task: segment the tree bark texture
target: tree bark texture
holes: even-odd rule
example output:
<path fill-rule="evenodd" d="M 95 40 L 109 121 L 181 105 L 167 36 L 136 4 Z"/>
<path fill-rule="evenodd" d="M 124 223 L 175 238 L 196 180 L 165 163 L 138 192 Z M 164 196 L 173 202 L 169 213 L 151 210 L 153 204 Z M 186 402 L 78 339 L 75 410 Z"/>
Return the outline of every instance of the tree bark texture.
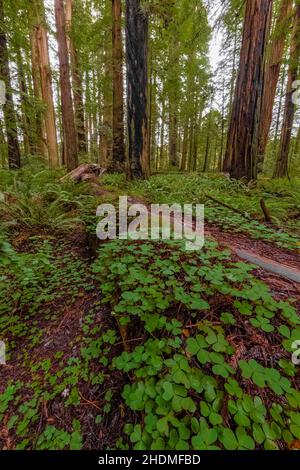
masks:
<path fill-rule="evenodd" d="M 21 162 L 20 148 L 18 139 L 16 115 L 13 101 L 9 63 L 9 58 L 6 33 L 4 29 L 5 25 L 5 17 L 4 13 L 3 0 L 0 0 L 0 80 L 3 80 L 5 84 L 6 94 L 6 101 L 3 107 L 5 125 L 8 149 L 8 162 L 10 170 L 20 168 Z"/>
<path fill-rule="evenodd" d="M 62 119 L 64 139 L 66 164 L 69 171 L 71 171 L 78 166 L 77 139 L 72 98 L 70 78 L 70 68 L 67 43 L 66 30 L 66 24 L 64 6 L 63 0 L 55 0 L 55 14 L 57 33 L 58 51 L 60 75 L 61 101 L 62 109 Z"/>
<path fill-rule="evenodd" d="M 257 178 L 257 171 L 259 126 L 261 119 L 262 96 L 263 96 L 265 77 L 265 63 L 266 49 L 270 28 L 272 8 L 272 0 L 247 0 L 242 43 L 240 58 L 240 66 L 236 86 L 232 112 L 228 135 L 224 170 L 230 172 L 231 178 L 251 180 Z"/>
<path fill-rule="evenodd" d="M 129 169 L 131 177 L 136 178 L 148 177 L 150 174 L 150 166 L 148 148 L 148 118 L 147 114 L 148 74 L 147 70 L 148 52 L 148 16 L 142 9 L 141 0 L 127 0 L 126 5 L 126 43 L 127 65 L 127 88 L 128 128 Z"/>

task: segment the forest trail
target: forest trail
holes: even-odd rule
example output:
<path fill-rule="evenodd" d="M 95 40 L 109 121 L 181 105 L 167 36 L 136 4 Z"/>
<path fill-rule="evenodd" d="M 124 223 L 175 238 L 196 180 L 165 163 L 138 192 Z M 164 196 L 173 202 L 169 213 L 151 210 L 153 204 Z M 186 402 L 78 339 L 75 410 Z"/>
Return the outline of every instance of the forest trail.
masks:
<path fill-rule="evenodd" d="M 244 235 L 228 233 L 208 224 L 205 224 L 205 230 L 206 236 L 210 237 L 217 241 L 219 245 L 230 249 L 232 253 L 241 259 L 249 263 L 256 265 L 265 271 L 267 271 L 280 277 L 296 283 L 300 285 L 300 259 L 299 254 L 285 251 L 267 244 L 261 241 L 256 241 L 256 242 Z"/>
<path fill-rule="evenodd" d="M 220 245 L 230 249 L 237 257 L 245 261 L 258 266 L 262 269 L 288 280 L 300 284 L 300 255 L 296 252 L 289 251 L 272 246 L 262 241 L 249 238 L 246 235 L 224 232 L 214 226 L 206 225 L 206 235 L 215 239 Z"/>
<path fill-rule="evenodd" d="M 230 249 L 233 255 L 251 264 L 257 265 L 258 267 L 279 277 L 300 285 L 300 253 L 289 251 L 266 243 L 260 240 L 254 240 L 242 234 L 237 234 L 223 231 L 215 225 L 205 222 L 205 236 L 214 239 L 222 247 Z M 141 204 L 146 205 L 150 211 L 150 204 L 141 199 L 134 197 L 130 197 L 128 201 L 132 204 Z M 96 189 L 96 194 L 101 195 L 106 194 L 113 194 L 109 191 Z M 186 227 L 195 231 L 196 225 L 194 220 L 192 227 L 186 222 L 183 222 Z M 177 218 L 173 214 L 171 217 L 174 223 L 175 220 L 180 223 L 181 219 Z"/>
<path fill-rule="evenodd" d="M 299 253 L 277 248 L 259 240 L 254 240 L 244 235 L 225 232 L 216 226 L 205 223 L 205 236 L 214 239 L 222 247 L 230 249 L 233 255 L 251 264 L 256 265 L 263 270 L 300 285 L 300 258 Z M 184 226 L 195 231 L 196 225 L 194 220 L 192 227 L 187 222 L 183 222 Z M 172 220 L 180 223 L 180 219 L 173 215 Z M 130 202 L 139 204 L 142 202 L 134 199 Z"/>

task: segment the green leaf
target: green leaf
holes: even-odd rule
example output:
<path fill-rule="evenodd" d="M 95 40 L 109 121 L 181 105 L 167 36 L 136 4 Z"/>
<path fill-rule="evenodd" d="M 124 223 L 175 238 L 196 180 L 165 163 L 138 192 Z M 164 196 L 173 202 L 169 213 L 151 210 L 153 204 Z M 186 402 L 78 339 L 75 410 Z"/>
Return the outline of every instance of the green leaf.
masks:
<path fill-rule="evenodd" d="M 70 450 L 81 450 L 83 445 L 82 437 L 80 432 L 79 431 L 75 431 L 71 434 L 70 445 Z"/>
<path fill-rule="evenodd" d="M 134 426 L 134 429 L 130 437 L 130 439 L 132 443 L 135 443 L 141 440 L 142 436 L 142 431 L 141 426 L 142 425 L 138 424 Z"/>
<path fill-rule="evenodd" d="M 197 354 L 200 348 L 198 343 L 196 339 L 194 338 L 189 338 L 187 341 L 187 352 L 191 354 L 193 356 Z"/>
<path fill-rule="evenodd" d="M 253 372 L 251 367 L 250 367 L 249 363 L 248 363 L 244 360 L 240 360 L 239 363 L 239 365 L 241 369 L 243 378 L 248 379 L 250 379 L 252 375 Z"/>
<path fill-rule="evenodd" d="M 261 388 L 265 388 L 266 384 L 266 382 L 265 384 L 266 379 L 265 375 L 259 372 L 254 372 L 252 378 L 253 382 L 259 387 Z"/>
<path fill-rule="evenodd" d="M 163 395 L 162 394 L 164 400 L 168 401 L 172 399 L 174 395 L 173 386 L 171 382 L 164 382 L 163 385 L 164 392 Z M 152 398 L 154 398 L 153 396 Z"/>
<path fill-rule="evenodd" d="M 189 449 L 189 444 L 185 441 L 181 440 L 180 439 L 176 445 L 175 450 L 182 451 L 188 451 Z"/>
<path fill-rule="evenodd" d="M 203 439 L 204 440 L 206 445 L 209 446 L 213 444 L 217 441 L 218 437 L 218 434 L 216 430 L 214 429 L 206 429 L 208 430 L 204 431 L 202 435 Z"/>
<path fill-rule="evenodd" d="M 291 332 L 289 328 L 285 325 L 281 325 L 278 329 L 279 332 L 284 338 L 289 339 L 290 339 L 291 335 Z"/>
<path fill-rule="evenodd" d="M 190 430 L 182 423 L 178 426 L 178 430 L 180 438 L 180 439 L 185 441 L 189 439 L 190 437 Z"/>
<path fill-rule="evenodd" d="M 212 369 L 215 375 L 223 377 L 225 379 L 227 379 L 229 377 L 229 373 L 227 369 L 222 365 L 214 365 Z"/>
<path fill-rule="evenodd" d="M 221 416 L 221 415 L 217 414 L 219 413 L 212 412 L 209 417 L 209 420 L 212 425 L 215 426 L 219 424 L 222 424 L 223 420 Z"/>
<path fill-rule="evenodd" d="M 265 439 L 265 435 L 260 425 L 255 423 L 253 425 L 253 436 L 256 442 L 261 445 L 263 443 Z"/>
<path fill-rule="evenodd" d="M 164 417 L 157 421 L 157 430 L 162 434 L 163 434 L 168 437 L 169 435 L 169 429 L 168 418 Z"/>
<path fill-rule="evenodd" d="M 206 350 L 202 349 L 198 352 L 197 357 L 197 358 L 200 364 L 204 365 L 210 362 L 210 356 L 208 352 Z"/>
<path fill-rule="evenodd" d="M 205 417 L 208 417 L 210 414 L 210 409 L 206 402 L 205 401 L 201 401 L 200 406 L 201 415 Z"/>
<path fill-rule="evenodd" d="M 279 450 L 279 448 L 276 442 L 275 442 L 271 440 L 267 439 L 264 444 L 264 449 L 268 451 L 272 451 Z"/>
<path fill-rule="evenodd" d="M 238 446 L 238 443 L 235 435 L 231 429 L 225 428 L 223 431 L 221 438 L 221 442 L 222 442 L 226 450 L 236 450 Z"/>
<path fill-rule="evenodd" d="M 296 424 L 291 424 L 290 429 L 291 433 L 298 439 L 300 439 L 300 426 L 294 425 Z"/>
<path fill-rule="evenodd" d="M 238 427 L 236 433 L 239 444 L 239 446 L 245 449 L 250 450 L 254 450 L 255 448 L 255 444 L 252 438 L 248 435 L 243 427 Z"/>
<path fill-rule="evenodd" d="M 157 438 L 159 439 L 154 440 L 151 446 L 151 450 L 159 450 L 157 451 L 165 450 L 165 444 L 163 439 L 161 438 Z"/>

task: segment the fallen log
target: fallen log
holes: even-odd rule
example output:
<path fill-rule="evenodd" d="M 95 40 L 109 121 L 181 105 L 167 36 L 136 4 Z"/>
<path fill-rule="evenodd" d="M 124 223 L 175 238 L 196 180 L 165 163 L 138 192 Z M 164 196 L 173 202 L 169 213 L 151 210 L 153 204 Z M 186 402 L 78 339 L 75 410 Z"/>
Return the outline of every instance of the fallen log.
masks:
<path fill-rule="evenodd" d="M 102 176 L 108 170 L 105 168 L 103 168 L 96 164 L 92 163 L 84 163 L 86 164 L 82 164 L 64 176 L 60 181 L 71 180 L 75 182 L 90 181 L 94 179 L 94 178 L 98 178 Z"/>
<path fill-rule="evenodd" d="M 222 206 L 240 215 L 248 220 L 252 220 L 252 218 L 250 216 L 243 212 L 228 204 L 224 203 L 224 202 L 217 199 L 212 196 L 208 195 L 205 195 L 206 198 L 216 203 L 217 204 Z"/>

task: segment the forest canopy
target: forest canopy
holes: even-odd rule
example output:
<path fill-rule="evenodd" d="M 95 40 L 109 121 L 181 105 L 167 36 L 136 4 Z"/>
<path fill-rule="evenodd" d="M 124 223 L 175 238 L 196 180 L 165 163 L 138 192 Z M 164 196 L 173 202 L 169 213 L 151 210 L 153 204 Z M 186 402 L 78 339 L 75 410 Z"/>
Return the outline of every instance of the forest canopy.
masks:
<path fill-rule="evenodd" d="M 300 439 L 300 256 L 300 0 L 0 0 L 0 450 L 97 450 L 106 463 L 111 451 L 189 451 L 248 451 L 298 450 Z M 278 453 L 286 466 L 296 453 Z M 222 459 L 240 462 L 228 452 L 222 454 Z M 51 465 L 64 456 L 52 454 Z"/>
<path fill-rule="evenodd" d="M 1 111 L 1 166 L 19 167 L 29 155 L 38 155 L 48 161 L 51 167 L 66 165 L 70 171 L 75 168 L 81 157 L 118 170 L 132 172 L 132 176 L 149 176 L 151 172 L 177 167 L 182 171 L 218 172 L 224 170 L 239 178 L 256 179 L 258 174 L 281 177 L 298 171 L 300 142 L 298 101 L 299 95 L 299 5 L 294 1 L 283 0 L 254 2 L 234 1 L 218 1 L 208 2 L 196 0 L 132 1 L 122 6 L 121 2 L 71 0 L 58 2 L 17 0 L 12 3 L 4 0 L 1 4 L 1 77 L 6 86 L 7 100 Z M 242 54 L 249 44 L 253 46 L 253 61 Z M 243 168 L 242 160 L 250 157 L 253 168 Z M 246 59 L 250 68 L 248 77 L 242 76 Z M 244 123 L 251 135 L 246 138 L 240 126 Z M 248 106 L 243 116 L 237 114 L 240 107 Z M 246 156 L 241 140 L 251 154 Z M 132 106 L 138 114 L 132 116 Z M 239 142 L 232 141 L 239 134 Z M 237 145 L 237 154 L 231 154 Z M 255 63 L 258 56 L 261 63 Z"/>

